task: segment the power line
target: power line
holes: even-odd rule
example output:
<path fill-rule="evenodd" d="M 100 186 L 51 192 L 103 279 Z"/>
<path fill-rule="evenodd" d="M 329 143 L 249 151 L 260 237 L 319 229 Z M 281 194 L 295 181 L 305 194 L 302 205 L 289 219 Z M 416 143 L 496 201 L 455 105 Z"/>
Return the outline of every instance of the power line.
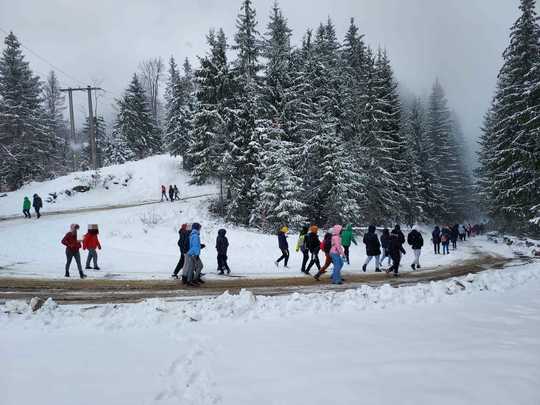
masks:
<path fill-rule="evenodd" d="M 55 70 L 61 73 L 76 83 L 82 86 L 84 83 L 73 76 L 67 73 L 63 70 L 50 62 L 45 58 L 40 55 L 36 52 L 31 49 L 27 46 L 26 46 L 19 40 L 20 45 L 25 49 L 41 60 L 46 63 L 50 66 Z M 1 30 L 4 34 L 9 35 L 7 31 L 0 27 L 0 32 Z"/>

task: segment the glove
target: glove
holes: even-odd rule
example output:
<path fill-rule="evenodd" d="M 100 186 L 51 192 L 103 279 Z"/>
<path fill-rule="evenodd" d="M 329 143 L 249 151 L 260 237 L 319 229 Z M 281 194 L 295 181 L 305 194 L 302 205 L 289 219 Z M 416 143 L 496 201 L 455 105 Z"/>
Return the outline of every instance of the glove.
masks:
<path fill-rule="evenodd" d="M 203 249 L 207 246 L 205 244 L 201 244 L 201 249 Z"/>

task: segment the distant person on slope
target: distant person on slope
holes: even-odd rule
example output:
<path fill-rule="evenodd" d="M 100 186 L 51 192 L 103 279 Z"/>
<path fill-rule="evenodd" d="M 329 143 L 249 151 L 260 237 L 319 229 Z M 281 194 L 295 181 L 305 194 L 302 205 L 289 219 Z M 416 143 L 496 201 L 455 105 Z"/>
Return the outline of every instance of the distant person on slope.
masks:
<path fill-rule="evenodd" d="M 91 269 L 90 265 L 90 261 L 93 260 L 94 270 L 100 270 L 97 261 L 98 257 L 96 249 L 101 250 L 101 246 L 98 237 L 99 232 L 97 226 L 98 225 L 89 225 L 88 232 L 84 235 L 83 240 L 83 250 L 88 249 L 88 254 L 86 262 L 86 269 Z"/>
<path fill-rule="evenodd" d="M 376 229 L 375 225 L 369 225 L 368 231 L 363 238 L 363 242 L 366 246 L 366 251 L 367 257 L 362 267 L 363 272 L 366 272 L 367 265 L 369 264 L 372 259 L 375 259 L 376 268 L 375 271 L 380 273 L 380 266 L 379 259 L 381 254 L 380 243 L 378 237 L 376 233 Z"/>
<path fill-rule="evenodd" d="M 168 192 L 169 194 L 169 198 L 171 202 L 174 202 L 174 190 L 172 185 L 170 185 L 169 188 Z"/>
<path fill-rule="evenodd" d="M 179 239 L 177 243 L 180 251 L 180 258 L 172 274 L 172 278 L 178 279 L 178 274 L 184 266 L 185 262 L 185 256 L 189 249 L 189 238 L 190 230 L 188 230 L 188 226 L 185 222 L 181 227 L 179 231 Z M 182 275 L 182 281 L 185 285 L 187 283 L 187 279 Z"/>
<path fill-rule="evenodd" d="M 320 245 L 320 249 L 324 251 L 325 257 L 325 262 L 324 264 L 319 271 L 314 277 L 318 282 L 320 277 L 320 276 L 325 273 L 327 269 L 330 265 L 332 262 L 331 256 L 330 255 L 330 251 L 332 246 L 331 242 L 332 238 L 332 234 L 331 232 L 327 232 L 324 236 L 323 240 Z"/>
<path fill-rule="evenodd" d="M 353 243 L 357 246 L 357 242 L 355 238 L 354 232 L 352 228 L 352 224 L 347 224 L 346 229 L 342 231 L 341 240 L 342 245 L 344 249 L 344 252 L 347 263 L 348 264 L 350 265 L 349 250 L 351 243 Z"/>
<path fill-rule="evenodd" d="M 379 260 L 381 267 L 385 258 L 388 258 L 388 266 L 390 266 L 391 259 L 390 256 L 389 252 L 390 238 L 390 233 L 389 229 L 385 227 L 382 232 L 380 239 L 381 246 L 382 250 L 380 261 Z"/>
<path fill-rule="evenodd" d="M 216 239 L 217 260 L 218 266 L 218 274 L 223 275 L 225 270 L 230 275 L 230 269 L 227 262 L 227 253 L 229 244 L 228 240 L 226 236 L 226 229 L 218 229 L 218 235 Z"/>
<path fill-rule="evenodd" d="M 277 259 L 275 263 L 276 267 L 279 266 L 279 262 L 284 259 L 284 267 L 287 268 L 288 266 L 289 254 L 289 250 L 287 238 L 287 234 L 289 230 L 287 226 L 284 226 L 279 230 L 278 235 L 278 244 L 280 251 L 281 249 L 282 256 Z"/>
<path fill-rule="evenodd" d="M 411 247 L 413 251 L 414 255 L 414 260 L 411 266 L 414 271 L 422 266 L 420 266 L 419 258 L 421 253 L 421 249 L 423 246 L 423 238 L 416 225 L 414 225 L 412 231 L 408 234 L 407 241 Z"/>
<path fill-rule="evenodd" d="M 180 200 L 179 191 L 178 187 L 175 184 L 173 187 L 174 192 L 174 196 L 175 200 Z"/>
<path fill-rule="evenodd" d="M 312 225 L 309 230 L 309 233 L 305 237 L 305 244 L 307 249 L 311 256 L 311 259 L 305 273 L 309 274 L 312 267 L 314 264 L 319 272 L 321 268 L 320 263 L 318 255 L 320 248 L 320 241 L 318 235 L 318 228 L 316 225 Z"/>
<path fill-rule="evenodd" d="M 187 280 L 187 284 L 193 286 L 198 286 L 199 284 L 204 282 L 201 278 L 201 271 L 203 266 L 200 256 L 201 250 L 206 246 L 200 242 L 200 233 L 201 225 L 198 223 L 193 223 L 189 241 L 190 245 L 189 251 L 187 252 L 186 275 Z"/>
<path fill-rule="evenodd" d="M 41 217 L 40 210 L 43 206 L 43 203 L 41 198 L 38 194 L 34 194 L 33 197 L 33 202 L 32 204 L 35 210 L 37 218 L 39 219 Z"/>
<path fill-rule="evenodd" d="M 432 242 L 434 246 L 434 253 L 436 254 L 440 254 L 441 240 L 441 231 L 439 227 L 440 226 L 435 226 L 432 232 Z"/>
<path fill-rule="evenodd" d="M 333 272 L 331 278 L 333 284 L 342 284 L 343 282 L 341 275 L 341 270 L 343 266 L 343 259 L 344 251 L 343 247 L 341 243 L 341 237 L 342 225 L 335 225 L 332 229 L 332 237 L 331 241 L 332 245 L 330 253 L 332 259 L 333 267 Z"/>
<path fill-rule="evenodd" d="M 31 202 L 27 196 L 25 196 L 23 202 L 23 209 L 22 211 L 26 219 L 27 218 L 31 218 L 30 210 L 31 206 Z"/>
<path fill-rule="evenodd" d="M 302 251 L 301 252 L 303 256 L 301 268 L 301 272 L 306 273 L 306 265 L 309 259 L 309 251 L 306 246 L 305 243 L 305 238 L 308 232 L 308 227 L 304 226 L 301 230 L 298 238 L 295 250 L 296 250 L 296 252 Z"/>
<path fill-rule="evenodd" d="M 161 201 L 165 200 L 164 199 L 168 201 L 167 192 L 165 185 L 161 185 Z"/>
<path fill-rule="evenodd" d="M 79 224 L 71 224 L 70 230 L 64 237 L 61 242 L 62 244 L 66 246 L 66 254 L 65 277 L 70 277 L 69 270 L 72 259 L 75 258 L 75 259 L 79 272 L 81 280 L 87 277 L 83 272 L 81 263 L 80 254 L 81 242 L 77 238 L 77 231 L 79 228 Z"/>

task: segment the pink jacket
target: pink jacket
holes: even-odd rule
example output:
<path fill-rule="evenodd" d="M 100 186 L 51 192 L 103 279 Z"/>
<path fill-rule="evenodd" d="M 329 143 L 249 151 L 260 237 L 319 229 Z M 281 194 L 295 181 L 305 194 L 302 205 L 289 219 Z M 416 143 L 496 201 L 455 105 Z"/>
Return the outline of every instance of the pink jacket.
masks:
<path fill-rule="evenodd" d="M 341 242 L 341 237 L 340 232 L 341 234 L 342 226 L 340 225 L 334 225 L 332 232 L 331 246 L 330 254 L 337 254 L 341 256 L 345 253 L 344 252 Z"/>

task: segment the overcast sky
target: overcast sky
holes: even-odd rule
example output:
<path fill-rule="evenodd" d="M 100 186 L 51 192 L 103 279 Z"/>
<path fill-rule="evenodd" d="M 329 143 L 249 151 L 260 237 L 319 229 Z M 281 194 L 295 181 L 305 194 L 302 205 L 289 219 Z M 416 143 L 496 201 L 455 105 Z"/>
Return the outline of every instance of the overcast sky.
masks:
<path fill-rule="evenodd" d="M 280 5 L 293 30 L 293 42 L 298 45 L 307 27 L 314 27 L 329 17 L 333 20 L 341 40 L 348 26 L 350 17 L 354 17 L 368 44 L 387 48 L 397 77 L 403 87 L 421 96 L 427 95 L 434 80 L 438 77 L 446 90 L 450 104 L 461 119 L 467 140 L 473 146 L 479 134 L 479 127 L 493 93 L 497 73 L 502 62 L 501 54 L 507 45 L 509 29 L 518 16 L 519 0 L 281 0 Z M 180 61 L 186 56 L 192 59 L 206 52 L 205 35 L 211 27 L 223 27 L 229 39 L 233 37 L 235 20 L 242 0 L 134 0 L 126 1 L 97 0 L 89 1 L 59 0 L 0 0 L 0 29 L 14 32 L 22 43 L 77 80 L 58 72 L 62 84 L 71 86 L 97 83 L 108 91 L 99 102 L 98 108 L 108 119 L 112 118 L 111 102 L 122 93 L 141 60 L 160 55 L 166 61 L 171 54 Z M 264 33 L 273 0 L 255 0 L 260 31 Z M 52 67 L 29 52 L 25 52 L 33 70 L 43 78 Z M 77 119 L 80 123 L 86 110 L 86 94 L 77 95 Z"/>

